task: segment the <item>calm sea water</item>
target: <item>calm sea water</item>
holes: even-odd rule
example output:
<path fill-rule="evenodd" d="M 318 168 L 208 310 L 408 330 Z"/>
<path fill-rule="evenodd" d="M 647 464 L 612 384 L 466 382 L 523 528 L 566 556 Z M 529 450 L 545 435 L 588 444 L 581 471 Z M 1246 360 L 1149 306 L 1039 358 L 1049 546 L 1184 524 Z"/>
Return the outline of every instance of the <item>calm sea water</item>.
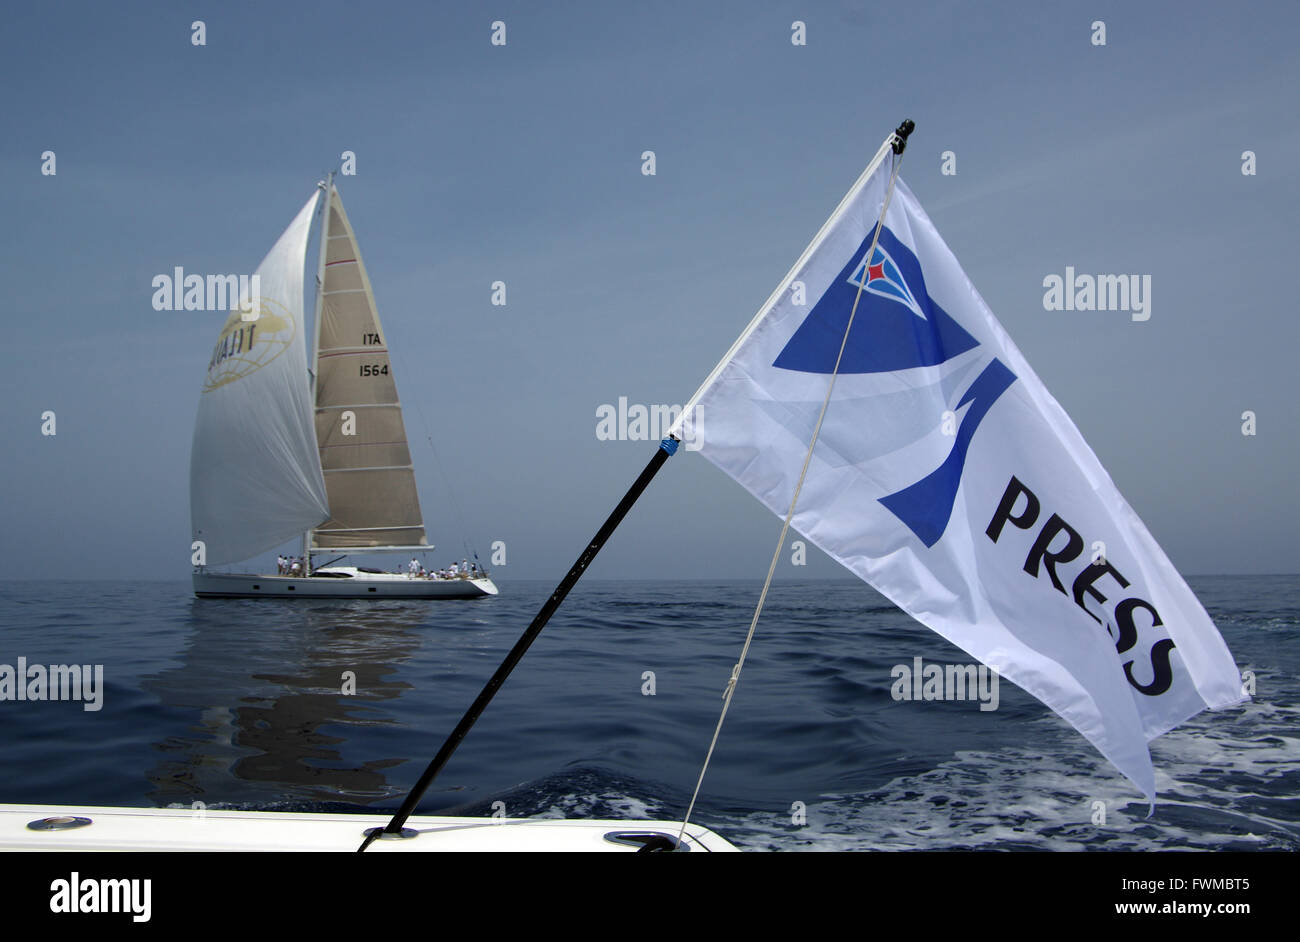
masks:
<path fill-rule="evenodd" d="M 1300 645 L 1300 577 L 1200 577 L 1189 581 L 1220 627 L 1240 667 L 1256 672 L 1257 699 L 1242 708 L 1200 716 L 1152 743 L 1161 803 L 1150 820 L 1142 798 L 1086 741 L 1027 694 L 1003 682 L 997 711 L 979 711 L 977 701 L 896 702 L 890 695 L 891 667 L 914 659 L 961 664 L 969 659 L 857 581 L 775 585 L 694 818 L 747 849 L 1123 848 L 1300 849 Z M 505 581 L 499 598 L 470 602 L 328 602 L 194 599 L 188 583 L 0 582 L 1 664 L 104 664 L 103 710 L 86 713 L 78 703 L 0 702 L 0 802 L 222 807 L 335 811 L 392 809 L 552 588 L 550 584 Z M 580 583 L 420 805 L 423 813 L 490 814 L 497 800 L 511 816 L 681 817 L 697 774 L 759 589 L 758 583 Z M 1106 803 L 1106 825 L 1092 824 L 1097 801 Z M 355 675 L 356 695 L 341 693 L 346 671 Z M 646 671 L 654 674 L 655 696 L 643 695 Z M 792 823 L 796 801 L 806 810 L 806 824 Z"/>

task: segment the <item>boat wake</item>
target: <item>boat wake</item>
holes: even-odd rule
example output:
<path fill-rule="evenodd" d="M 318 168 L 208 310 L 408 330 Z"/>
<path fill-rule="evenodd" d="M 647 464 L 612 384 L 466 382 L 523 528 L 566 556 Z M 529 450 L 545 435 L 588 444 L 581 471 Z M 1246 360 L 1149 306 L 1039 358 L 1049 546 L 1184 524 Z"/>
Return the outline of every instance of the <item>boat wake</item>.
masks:
<path fill-rule="evenodd" d="M 772 850 L 1167 850 L 1171 849 L 1300 851 L 1300 805 L 1295 797 L 1300 755 L 1296 707 L 1254 702 L 1246 706 L 1234 724 L 1215 714 L 1203 715 L 1151 743 L 1159 790 L 1155 812 L 1148 818 L 1149 804 L 1099 755 L 1078 750 L 1059 721 L 1048 718 L 1034 725 L 1060 727 L 1060 750 L 962 751 L 929 772 L 895 778 L 883 787 L 864 794 L 828 794 L 806 806 L 806 825 L 791 824 L 790 814 L 748 813 L 728 822 L 707 816 L 702 821 L 742 848 Z"/>

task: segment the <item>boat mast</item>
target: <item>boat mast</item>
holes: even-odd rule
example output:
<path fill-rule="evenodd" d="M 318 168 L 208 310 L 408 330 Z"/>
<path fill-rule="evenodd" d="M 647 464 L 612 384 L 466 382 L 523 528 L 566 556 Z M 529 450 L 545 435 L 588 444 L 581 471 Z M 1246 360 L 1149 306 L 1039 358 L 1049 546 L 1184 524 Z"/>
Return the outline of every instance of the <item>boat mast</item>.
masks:
<path fill-rule="evenodd" d="M 316 297 L 314 319 L 314 334 L 309 375 L 313 420 L 315 422 L 317 376 L 319 369 L 319 351 L 323 305 L 323 285 L 327 258 L 329 221 L 332 198 L 334 172 L 330 171 L 323 185 L 325 196 L 322 201 L 318 269 L 316 279 Z M 312 530 L 307 530 L 303 537 L 303 555 L 305 574 L 310 575 L 312 567 L 311 562 L 311 552 Z"/>

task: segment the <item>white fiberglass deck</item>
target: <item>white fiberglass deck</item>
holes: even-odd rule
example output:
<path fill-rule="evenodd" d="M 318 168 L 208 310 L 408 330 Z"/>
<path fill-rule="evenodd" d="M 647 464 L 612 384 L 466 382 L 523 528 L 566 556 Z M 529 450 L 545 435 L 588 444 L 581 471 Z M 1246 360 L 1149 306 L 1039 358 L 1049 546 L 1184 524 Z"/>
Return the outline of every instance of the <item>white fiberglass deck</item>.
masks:
<path fill-rule="evenodd" d="M 356 851 L 367 829 L 385 826 L 389 817 L 381 815 L 234 811 L 29 805 L 0 805 L 0 850 L 87 851 Z M 365 853 L 485 851 L 635 852 L 639 845 L 611 841 L 606 834 L 653 831 L 675 838 L 681 823 L 654 821 L 551 819 L 506 819 L 412 816 L 405 827 L 419 832 L 414 838 L 373 841 Z M 736 851 L 734 846 L 705 827 L 689 825 L 684 843 L 693 851 Z M 88 818 L 92 823 L 64 830 L 32 830 L 28 824 L 49 818 Z"/>

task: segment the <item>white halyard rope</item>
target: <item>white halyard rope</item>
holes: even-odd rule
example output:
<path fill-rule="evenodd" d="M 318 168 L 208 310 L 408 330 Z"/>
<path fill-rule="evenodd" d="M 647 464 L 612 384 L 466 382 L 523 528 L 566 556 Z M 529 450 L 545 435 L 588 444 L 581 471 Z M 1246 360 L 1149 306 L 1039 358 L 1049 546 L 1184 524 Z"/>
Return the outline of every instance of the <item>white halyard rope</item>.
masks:
<path fill-rule="evenodd" d="M 783 525 L 738 661 L 734 666 L 723 694 L 723 705 L 713 736 L 679 832 L 678 841 L 682 840 L 689 820 L 695 806 L 743 667 L 781 554 L 831 397 L 864 286 L 869 279 L 867 269 L 876 247 L 883 222 L 889 207 L 902 158 L 902 154 L 895 154 L 889 182 L 871 244 L 863 258 L 864 276 L 858 283 L 858 288 L 820 413 L 813 431 L 806 456 Z M 895 139 L 892 135 L 886 145 L 891 145 Z"/>

